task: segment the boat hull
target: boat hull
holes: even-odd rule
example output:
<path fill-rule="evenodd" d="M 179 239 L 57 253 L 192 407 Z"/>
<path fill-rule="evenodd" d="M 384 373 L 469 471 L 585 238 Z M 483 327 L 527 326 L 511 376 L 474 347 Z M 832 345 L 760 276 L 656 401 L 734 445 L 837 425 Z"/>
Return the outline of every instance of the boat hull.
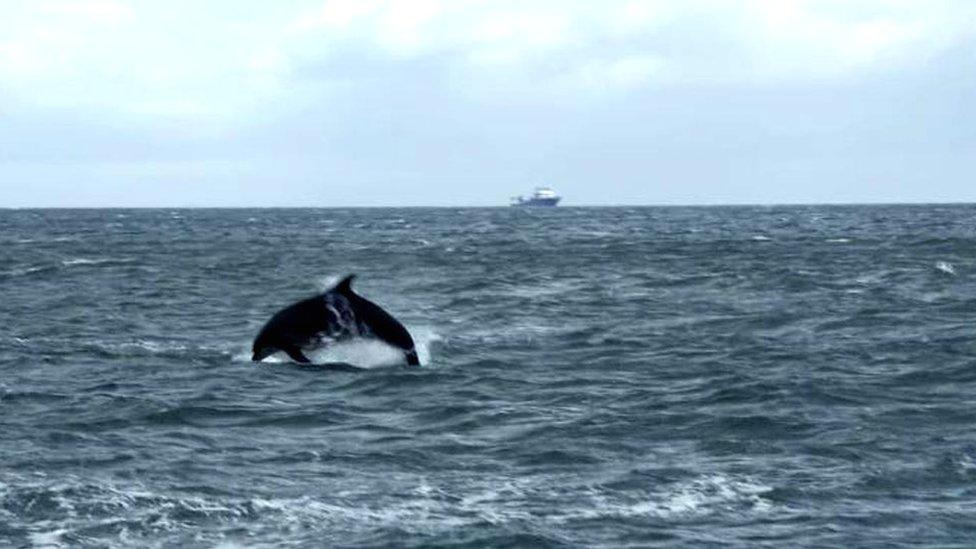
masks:
<path fill-rule="evenodd" d="M 512 207 L 555 207 L 560 201 L 561 197 L 556 197 L 552 198 L 534 198 L 524 199 L 513 203 Z"/>

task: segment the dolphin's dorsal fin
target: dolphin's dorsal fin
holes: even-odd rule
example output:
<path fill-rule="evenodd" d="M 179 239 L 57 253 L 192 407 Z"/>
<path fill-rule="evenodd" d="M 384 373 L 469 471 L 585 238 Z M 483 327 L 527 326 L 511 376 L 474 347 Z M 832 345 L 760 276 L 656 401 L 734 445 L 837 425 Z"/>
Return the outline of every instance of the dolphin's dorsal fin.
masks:
<path fill-rule="evenodd" d="M 349 295 L 353 293 L 351 286 L 351 284 L 356 275 L 354 274 L 350 274 L 345 277 L 337 283 L 333 289 L 336 292 L 345 295 Z"/>

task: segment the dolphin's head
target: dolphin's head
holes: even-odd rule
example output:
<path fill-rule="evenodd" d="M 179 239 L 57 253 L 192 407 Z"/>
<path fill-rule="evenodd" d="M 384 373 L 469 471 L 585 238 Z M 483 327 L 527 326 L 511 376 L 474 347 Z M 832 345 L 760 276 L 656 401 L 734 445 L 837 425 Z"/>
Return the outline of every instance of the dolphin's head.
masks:
<path fill-rule="evenodd" d="M 269 343 L 261 333 L 255 340 L 252 347 L 252 361 L 257 362 L 261 361 L 277 351 L 278 349 Z"/>

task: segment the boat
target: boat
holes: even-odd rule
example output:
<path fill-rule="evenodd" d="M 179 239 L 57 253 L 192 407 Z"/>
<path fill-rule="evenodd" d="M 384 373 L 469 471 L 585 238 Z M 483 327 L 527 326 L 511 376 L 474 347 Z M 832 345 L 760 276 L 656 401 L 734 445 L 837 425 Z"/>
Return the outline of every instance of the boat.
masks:
<path fill-rule="evenodd" d="M 555 207 L 561 199 L 551 187 L 536 187 L 535 191 L 530 197 L 526 198 L 521 196 L 513 197 L 511 203 L 512 206 L 542 207 Z"/>

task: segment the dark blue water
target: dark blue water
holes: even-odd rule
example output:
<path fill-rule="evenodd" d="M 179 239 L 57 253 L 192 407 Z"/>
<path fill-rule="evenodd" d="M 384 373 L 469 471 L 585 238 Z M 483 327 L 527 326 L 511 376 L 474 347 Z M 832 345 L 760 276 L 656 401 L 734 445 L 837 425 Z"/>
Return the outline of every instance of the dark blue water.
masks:
<path fill-rule="evenodd" d="M 976 206 L 853 207 L 515 209 L 185 210 L 0 211 L 0 545 L 7 546 L 688 546 L 776 547 L 966 545 L 976 538 L 976 229 Z M 363 366 L 345 371 L 249 361 L 250 339 L 277 308 L 321 290 L 345 273 L 358 273 L 357 290 L 401 319 L 421 345 L 422 369 L 400 366 L 397 353 L 376 344 L 345 345 L 316 359 Z"/>

